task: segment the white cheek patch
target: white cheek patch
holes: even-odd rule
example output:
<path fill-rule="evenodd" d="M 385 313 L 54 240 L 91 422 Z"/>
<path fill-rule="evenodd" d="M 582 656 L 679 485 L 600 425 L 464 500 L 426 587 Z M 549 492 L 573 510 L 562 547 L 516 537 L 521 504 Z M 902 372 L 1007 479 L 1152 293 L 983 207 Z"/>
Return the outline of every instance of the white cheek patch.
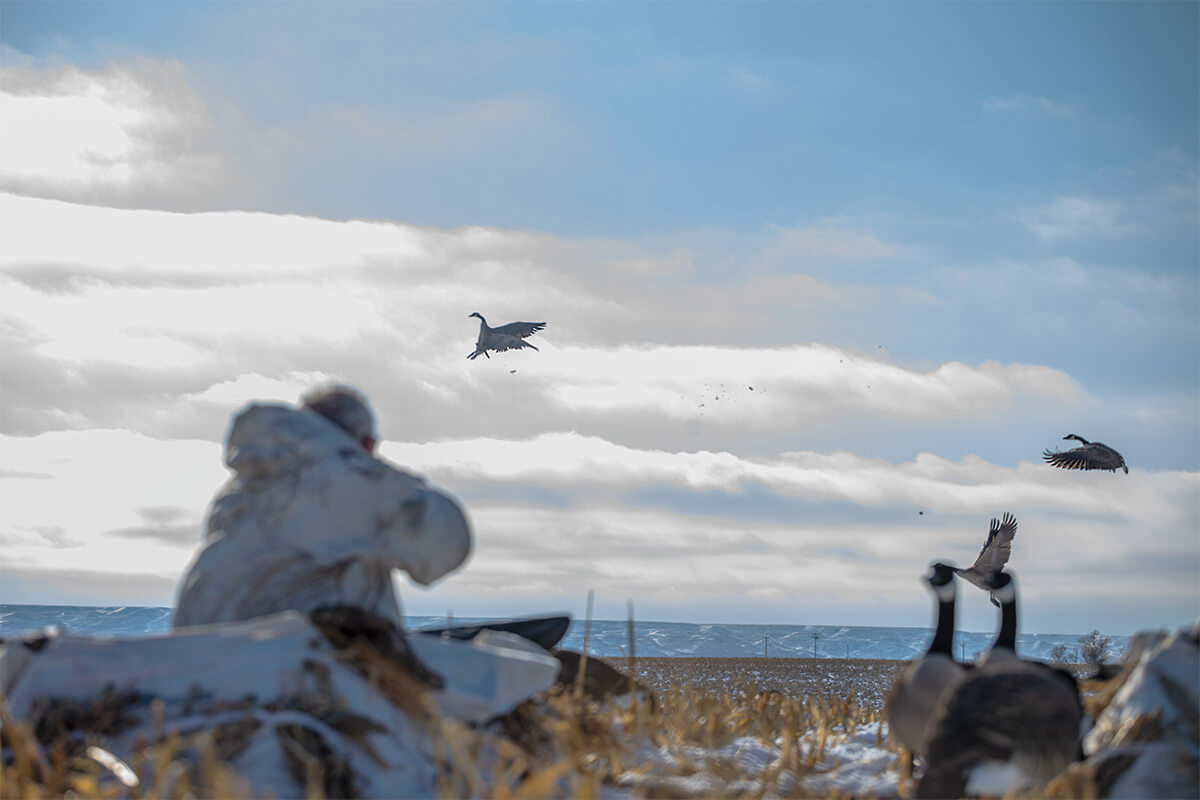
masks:
<path fill-rule="evenodd" d="M 1013 602 L 1015 599 L 1015 584 L 1011 581 L 1004 586 L 998 589 L 993 590 L 992 593 L 1000 603 L 1005 603 Z"/>
<path fill-rule="evenodd" d="M 1028 786 L 1029 782 L 1019 768 L 1010 762 L 986 761 L 975 766 L 969 771 L 966 792 L 966 796 L 988 796 L 1003 797 Z"/>
<path fill-rule="evenodd" d="M 953 580 L 942 586 L 931 584 L 938 600 L 942 602 L 948 602 L 954 600 L 956 595 L 956 587 Z"/>

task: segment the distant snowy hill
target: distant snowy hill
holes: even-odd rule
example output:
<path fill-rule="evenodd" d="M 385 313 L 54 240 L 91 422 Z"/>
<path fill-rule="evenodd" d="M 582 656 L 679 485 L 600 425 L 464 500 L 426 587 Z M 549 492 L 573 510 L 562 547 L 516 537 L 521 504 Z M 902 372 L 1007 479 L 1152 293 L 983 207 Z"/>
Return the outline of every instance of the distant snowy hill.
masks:
<path fill-rule="evenodd" d="M 933 633 L 930 629 L 912 628 L 794 625 L 706 624 L 644 621 L 635 623 L 635 655 L 647 657 L 761 657 L 765 653 L 771 657 L 814 657 L 831 658 L 906 660 L 925 650 Z M 111 607 L 0 605 L 0 637 L 10 637 L 57 625 L 76 634 L 119 636 L 136 636 L 168 632 L 172 609 L 160 607 Z M 625 657 L 628 638 L 625 620 L 592 620 L 587 652 L 602 657 Z M 1075 651 L 1080 633 L 1063 634 L 1019 634 L 1018 653 L 1029 658 L 1046 659 L 1057 644 Z M 994 633 L 959 632 L 955 639 L 956 655 L 969 659 L 990 646 Z M 583 646 L 585 622 L 574 620 L 562 646 L 579 651 Z M 446 626 L 445 617 L 407 617 L 409 629 Z M 1129 637 L 1112 635 L 1113 659 L 1126 647 Z M 480 623 L 485 618 L 460 618 L 455 623 L 465 625 Z"/>

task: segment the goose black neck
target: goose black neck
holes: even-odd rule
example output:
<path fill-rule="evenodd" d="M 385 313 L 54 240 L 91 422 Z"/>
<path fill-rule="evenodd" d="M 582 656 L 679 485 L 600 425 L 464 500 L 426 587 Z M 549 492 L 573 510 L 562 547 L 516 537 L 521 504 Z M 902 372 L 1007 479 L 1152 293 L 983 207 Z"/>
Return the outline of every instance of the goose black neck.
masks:
<path fill-rule="evenodd" d="M 952 655 L 952 650 L 955 616 L 955 601 L 952 596 L 949 600 L 943 600 L 939 598 L 937 622 L 934 638 L 930 645 L 928 652 Z"/>
<path fill-rule="evenodd" d="M 1015 597 L 1001 602 L 1001 623 L 999 632 L 992 647 L 1004 647 L 1015 651 L 1017 624 L 1017 613 Z"/>

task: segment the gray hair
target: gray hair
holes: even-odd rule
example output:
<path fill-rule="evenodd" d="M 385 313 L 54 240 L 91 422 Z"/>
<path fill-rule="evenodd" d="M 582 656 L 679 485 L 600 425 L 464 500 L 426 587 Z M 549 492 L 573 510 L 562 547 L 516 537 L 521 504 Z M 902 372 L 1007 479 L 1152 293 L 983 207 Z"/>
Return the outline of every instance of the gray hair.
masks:
<path fill-rule="evenodd" d="M 342 384 L 328 384 L 309 391 L 301 399 L 302 406 L 319 414 L 350 434 L 354 439 L 360 441 L 365 437 L 376 438 L 374 416 L 369 403 L 364 395 L 352 387 Z"/>

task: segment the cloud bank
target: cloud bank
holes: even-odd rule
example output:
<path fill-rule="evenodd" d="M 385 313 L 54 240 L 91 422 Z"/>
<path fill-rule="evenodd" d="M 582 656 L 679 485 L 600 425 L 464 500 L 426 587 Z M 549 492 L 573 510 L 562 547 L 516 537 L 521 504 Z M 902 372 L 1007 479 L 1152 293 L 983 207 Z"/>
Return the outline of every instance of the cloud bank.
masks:
<path fill-rule="evenodd" d="M 1175 342 L 1194 332 L 1194 277 L 1098 263 L 1052 250 L 1088 237 L 1137 238 L 1146 230 L 1121 202 L 1080 193 L 1022 207 L 1011 216 L 1047 250 L 1028 260 L 940 261 L 936 250 L 845 217 L 823 217 L 740 232 L 700 229 L 614 240 L 475 226 L 443 230 L 376 220 L 340 220 L 230 208 L 255 207 L 218 109 L 199 95 L 178 63 L 147 62 L 88 72 L 71 67 L 37 68 L 16 60 L 1 75 L 0 112 L 13 122 L 0 133 L 0 218 L 10 220 L 0 252 L 0 348 L 4 361 L 0 422 L 1 602 L 165 603 L 198 545 L 208 499 L 226 478 L 219 447 L 231 413 L 256 398 L 291 402 L 314 383 L 344 379 L 367 390 L 379 415 L 385 456 L 459 495 L 474 523 L 478 547 L 468 566 L 430 591 L 403 589 L 410 613 L 527 614 L 555 605 L 579 611 L 588 587 L 598 591 L 601 616 L 621 616 L 630 597 L 644 614 L 676 619 L 923 625 L 930 607 L 916 578 L 934 558 L 971 562 L 993 516 L 1012 510 L 1022 524 L 1014 553 L 1030 630 L 1089 629 L 1123 632 L 1155 619 L 1174 624 L 1196 616 L 1200 518 L 1194 386 L 1121 390 L 1080 375 L 1056 347 L 1062 340 L 1089 354 L 1154 327 Z M 313 112 L 304 133 L 349 129 L 366 141 L 400 136 L 416 149 L 463 148 L 462 129 L 481 123 L 514 137 L 545 118 L 546 108 L 527 97 L 426 110 L 420 120 L 344 107 Z M 1066 432 L 1112 436 L 1134 468 L 1129 476 L 1062 473 L 1037 462 Z M 518 319 L 549 322 L 530 351 L 467 362 L 476 331 L 472 310 L 499 324 Z M 1051 110 L 1042 97 L 989 99 L 987 111 Z M 965 626 L 991 629 L 993 612 L 981 595 L 966 601 Z M 741 91 L 761 93 L 760 75 L 731 72 Z M 1103 332 L 1089 329 L 1097 297 L 1107 315 Z M 439 141 L 422 140 L 417 130 L 440 119 Z"/>
<path fill-rule="evenodd" d="M 129 65 L 114 65 L 103 71 L 85 71 L 69 65 L 37 67 L 6 47 L 6 61 L 13 65 L 0 67 L 0 114 L 7 122 L 0 130 L 0 190 L 44 197 L 128 207 L 148 205 L 190 211 L 248 198 L 248 188 L 231 156 L 221 148 L 220 137 L 208 108 L 191 88 L 183 68 L 178 62 L 144 59 Z"/>

